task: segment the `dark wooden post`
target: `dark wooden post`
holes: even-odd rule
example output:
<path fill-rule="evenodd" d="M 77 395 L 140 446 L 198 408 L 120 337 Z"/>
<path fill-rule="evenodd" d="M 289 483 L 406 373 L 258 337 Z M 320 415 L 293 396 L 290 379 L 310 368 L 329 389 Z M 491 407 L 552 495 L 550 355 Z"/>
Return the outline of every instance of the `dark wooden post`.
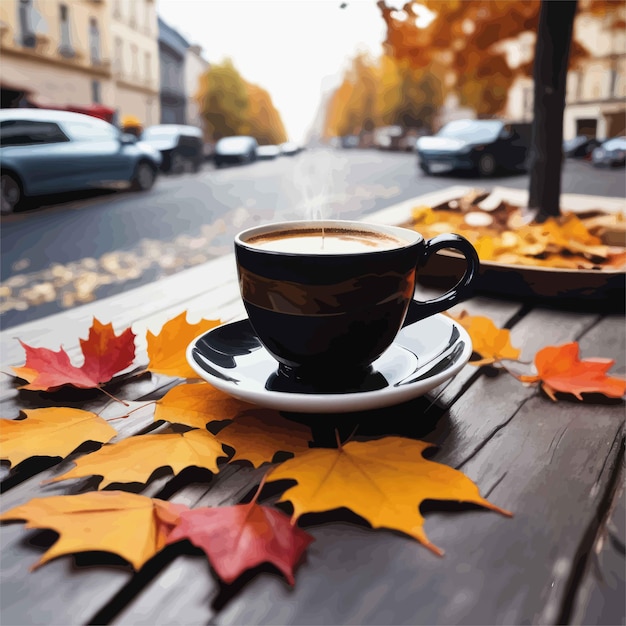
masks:
<path fill-rule="evenodd" d="M 534 87 L 534 114 L 532 132 L 529 196 L 529 208 L 538 210 L 537 221 L 544 221 L 547 217 L 560 215 L 561 172 L 562 160 L 563 126 L 563 115 L 565 104 L 567 69 L 575 14 L 577 7 L 577 0 L 542 0 L 537 36 L 533 71 Z"/>

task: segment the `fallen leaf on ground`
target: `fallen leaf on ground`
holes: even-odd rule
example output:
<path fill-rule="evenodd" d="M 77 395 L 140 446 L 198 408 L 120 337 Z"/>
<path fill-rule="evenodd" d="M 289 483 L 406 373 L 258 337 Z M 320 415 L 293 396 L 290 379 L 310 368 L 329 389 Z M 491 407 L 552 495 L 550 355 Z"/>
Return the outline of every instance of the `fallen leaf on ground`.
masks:
<path fill-rule="evenodd" d="M 472 341 L 473 351 L 481 356 L 481 360 L 470 361 L 470 365 L 480 366 L 497 362 L 503 360 L 518 360 L 521 350 L 513 347 L 510 341 L 510 331 L 506 329 L 499 329 L 490 318 L 482 316 L 471 316 L 464 311 L 457 317 L 452 317 L 466 329 Z"/>
<path fill-rule="evenodd" d="M 555 391 L 573 394 L 578 400 L 583 400 L 582 393 L 598 393 L 617 398 L 623 397 L 626 393 L 626 380 L 608 376 L 607 373 L 616 361 L 609 359 L 596 358 L 580 360 L 579 355 L 579 345 L 577 341 L 559 346 L 549 346 L 542 349 L 535 355 L 535 364 L 537 375 L 521 376 L 520 380 L 531 383 L 540 382 L 543 389 L 552 400 L 556 401 Z"/>
<path fill-rule="evenodd" d="M 231 583 L 245 571 L 266 562 L 272 564 L 280 570 L 290 584 L 294 584 L 293 570 L 308 546 L 313 540 L 312 536 L 296 526 L 292 525 L 289 517 L 276 509 L 259 505 L 254 501 L 247 504 L 213 508 L 200 508 L 181 512 L 178 523 L 167 539 L 168 545 L 186 539 L 205 552 L 213 568 L 221 579 L 227 583 Z"/>
<path fill-rule="evenodd" d="M 271 462 L 275 454 L 280 451 L 298 454 L 309 450 L 308 442 L 312 439 L 310 428 L 306 426 L 282 417 L 278 412 L 269 410 L 256 410 L 239 416 L 230 424 L 218 432 L 217 438 L 223 443 L 235 449 L 235 454 L 229 461 L 248 460 L 255 468 L 266 462 Z"/>
<path fill-rule="evenodd" d="M 96 452 L 83 456 L 75 461 L 75 467 L 61 475 L 53 478 L 47 482 L 55 482 L 68 479 L 90 476 L 102 476 L 103 480 L 99 485 L 99 490 L 112 483 L 146 483 L 155 470 L 162 467 L 170 467 L 175 475 L 190 466 L 205 468 L 215 473 L 219 472 L 216 459 L 227 456 L 220 443 L 209 431 L 197 429 L 181 434 L 164 434 L 142 435 L 131 437 L 114 444 L 106 445 Z"/>
<path fill-rule="evenodd" d="M 296 480 L 298 484 L 286 490 L 280 501 L 290 501 L 294 508 L 294 519 L 305 513 L 328 511 L 345 507 L 367 520 L 373 528 L 385 528 L 394 529 L 412 536 L 438 555 L 443 555 L 442 551 L 428 540 L 423 527 L 424 519 L 418 510 L 421 502 L 428 499 L 473 503 L 506 515 L 511 515 L 481 497 L 477 486 L 461 472 L 448 466 L 425 459 L 421 453 L 432 445 L 416 440 L 392 436 L 365 442 L 350 442 L 337 449 L 312 449 L 280 464 L 269 473 L 267 481 Z"/>
<path fill-rule="evenodd" d="M 183 378 L 198 378 L 198 376 L 189 365 L 186 359 L 186 349 L 193 339 L 213 328 L 221 324 L 221 320 L 201 320 L 197 324 L 191 325 L 186 320 L 187 312 L 185 311 L 164 324 L 160 332 L 156 335 L 149 331 L 147 333 L 147 346 L 149 361 L 147 370 L 154 373 Z"/>
<path fill-rule="evenodd" d="M 39 566 L 58 556 L 88 551 L 102 551 L 116 554 L 128 561 L 136 570 L 163 548 L 168 534 L 183 507 L 164 501 L 119 491 L 105 491 L 66 496 L 55 496 L 44 498 L 35 498 L 0 515 L 0 521 L 27 520 L 26 528 L 51 529 L 58 533 L 60 537 L 44 554 L 35 567 Z"/>
<path fill-rule="evenodd" d="M 209 422 L 230 420 L 243 411 L 248 410 L 255 405 L 238 400 L 206 383 L 183 383 L 173 388 L 155 403 L 156 407 L 154 417 L 155 421 L 163 420 L 196 428 L 204 428 Z"/>
<path fill-rule="evenodd" d="M 72 385 L 79 388 L 95 388 L 110 381 L 113 376 L 131 365 L 135 357 L 134 333 L 129 327 L 119 335 L 115 335 L 112 324 L 103 325 L 95 317 L 87 340 L 80 339 L 80 343 L 84 357 L 84 363 L 80 368 L 72 365 L 68 354 L 62 347 L 56 352 L 47 348 L 36 348 L 19 341 L 26 351 L 26 361 L 24 366 L 12 368 L 15 375 L 28 381 L 22 388 L 32 390 L 50 391 L 66 385 Z"/>
<path fill-rule="evenodd" d="M 36 456 L 65 457 L 86 441 L 105 443 L 117 435 L 117 431 L 105 420 L 91 412 L 72 408 L 41 408 L 22 411 L 27 415 L 25 420 L 14 420 L 4 419 L 0 420 L 0 441 L 1 459 L 10 461 L 13 466 L 28 458 Z"/>

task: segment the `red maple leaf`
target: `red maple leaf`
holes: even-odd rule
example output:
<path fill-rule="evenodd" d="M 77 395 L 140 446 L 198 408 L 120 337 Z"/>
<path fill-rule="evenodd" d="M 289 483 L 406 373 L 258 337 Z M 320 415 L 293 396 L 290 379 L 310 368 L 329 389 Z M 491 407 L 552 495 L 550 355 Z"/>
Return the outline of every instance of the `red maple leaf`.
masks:
<path fill-rule="evenodd" d="M 50 391 L 65 385 L 72 385 L 79 388 L 95 388 L 109 381 L 117 373 L 131 365 L 135 357 L 134 333 L 129 327 L 118 336 L 114 331 L 111 323 L 104 325 L 94 318 L 87 340 L 79 339 L 84 358 L 84 364 L 80 367 L 73 366 L 68 355 L 62 347 L 56 352 L 46 348 L 35 348 L 20 341 L 26 352 L 25 366 L 12 368 L 17 376 L 26 380 L 28 384 L 23 386 L 24 389 Z"/>
<path fill-rule="evenodd" d="M 541 382 L 544 390 L 552 400 L 556 400 L 554 393 L 559 392 L 572 393 L 578 400 L 583 400 L 581 393 L 600 393 L 610 397 L 620 398 L 626 394 L 626 381 L 618 378 L 607 376 L 607 371 L 614 365 L 615 361 L 610 359 L 596 358 L 580 360 L 579 355 L 579 345 L 576 341 L 560 346 L 549 346 L 542 349 L 535 355 L 536 376 L 521 376 L 520 380 L 524 382 Z"/>
<path fill-rule="evenodd" d="M 293 569 L 308 546 L 313 540 L 312 536 L 296 526 L 292 525 L 289 517 L 277 509 L 259 505 L 253 501 L 247 504 L 224 507 L 194 509 L 181 512 L 177 526 L 167 537 L 168 544 L 187 539 L 205 552 L 213 568 L 221 579 L 227 583 L 231 583 L 245 571 L 266 562 L 273 564 L 284 574 L 289 584 L 294 585 Z"/>

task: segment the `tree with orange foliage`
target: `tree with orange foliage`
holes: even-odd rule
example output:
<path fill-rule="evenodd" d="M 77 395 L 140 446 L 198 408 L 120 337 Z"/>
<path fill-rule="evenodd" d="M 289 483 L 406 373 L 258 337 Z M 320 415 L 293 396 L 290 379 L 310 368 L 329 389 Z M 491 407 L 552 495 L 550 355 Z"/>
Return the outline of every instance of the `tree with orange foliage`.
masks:
<path fill-rule="evenodd" d="M 535 83 L 534 125 L 531 158 L 530 206 L 537 210 L 538 220 L 559 213 L 562 130 L 567 64 L 575 64 L 589 52 L 576 41 L 572 46 L 572 28 L 578 0 L 523 2 L 515 0 L 423 0 L 419 3 L 407 2 L 401 10 L 395 10 L 382 0 L 377 5 L 388 28 L 384 47 L 387 54 L 397 59 L 407 61 L 417 68 L 425 67 L 432 59 L 440 59 L 448 69 L 452 78 L 450 89 L 459 96 L 461 103 L 472 108 L 483 118 L 500 114 L 505 105 L 509 88 L 518 75 L 527 75 L 532 70 Z M 525 32 L 537 32 L 534 63 L 523 63 L 514 69 L 508 65 L 502 42 L 516 37 Z M 597 15 L 611 14 L 616 16 L 624 4 L 608 0 L 583 0 L 581 4 L 581 13 Z M 420 15 L 425 6 L 434 17 L 430 23 L 420 28 Z M 612 28 L 621 28 L 617 16 Z"/>
<path fill-rule="evenodd" d="M 196 98 L 200 106 L 201 113 L 207 124 L 207 128 L 215 140 L 232 135 L 252 135 L 261 144 L 274 144 L 286 141 L 286 133 L 280 114 L 276 109 L 268 92 L 260 87 L 244 80 L 230 59 L 220 64 L 214 64 L 201 76 L 198 92 Z"/>
<path fill-rule="evenodd" d="M 286 132 L 280 114 L 276 109 L 268 92 L 257 85 L 247 83 L 248 107 L 246 115 L 247 120 L 244 126 L 244 133 L 256 138 L 259 144 L 264 145 L 284 143 L 287 139 Z"/>

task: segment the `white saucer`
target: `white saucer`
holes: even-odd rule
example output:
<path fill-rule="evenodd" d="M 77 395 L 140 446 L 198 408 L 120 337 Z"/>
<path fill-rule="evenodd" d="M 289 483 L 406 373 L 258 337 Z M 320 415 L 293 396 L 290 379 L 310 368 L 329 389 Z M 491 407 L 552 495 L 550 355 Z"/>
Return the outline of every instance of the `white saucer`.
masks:
<path fill-rule="evenodd" d="M 186 354 L 189 364 L 199 376 L 217 388 L 236 398 L 265 407 L 285 411 L 305 413 L 343 413 L 374 409 L 398 404 L 421 396 L 457 374 L 468 361 L 472 353 L 471 340 L 464 328 L 447 316 L 437 314 L 425 319 L 405 325 L 390 348 L 373 363 L 373 372 L 356 386 L 330 392 L 300 385 L 277 373 L 277 363 L 261 344 L 247 319 L 226 324 L 213 329 L 197 338 L 188 346 Z"/>

